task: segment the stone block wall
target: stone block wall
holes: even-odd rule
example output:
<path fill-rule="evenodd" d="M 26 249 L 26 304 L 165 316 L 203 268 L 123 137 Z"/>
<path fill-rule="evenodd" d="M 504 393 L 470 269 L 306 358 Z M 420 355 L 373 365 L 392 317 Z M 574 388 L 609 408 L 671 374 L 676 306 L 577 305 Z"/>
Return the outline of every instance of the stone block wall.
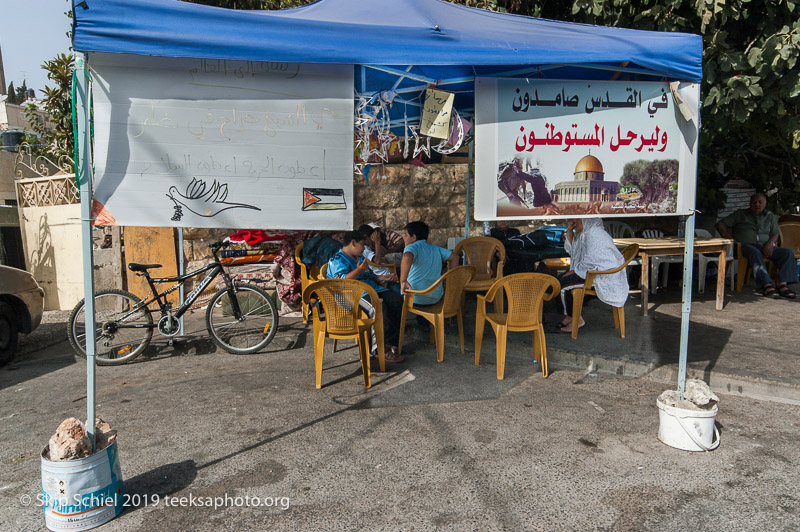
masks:
<path fill-rule="evenodd" d="M 391 165 L 376 165 L 369 168 L 368 179 L 358 178 L 354 185 L 355 206 L 354 213 L 354 227 L 373 222 L 377 223 L 382 227 L 400 232 L 409 221 L 424 220 L 432 230 L 428 241 L 437 245 L 446 245 L 448 237 L 464 236 L 468 164 L 436 165 L 432 164 L 425 167 L 403 164 Z M 482 223 L 475 223 L 470 208 L 470 235 L 482 235 Z"/>
<path fill-rule="evenodd" d="M 185 271 L 189 272 L 202 267 L 211 262 L 212 256 L 209 248 L 210 244 L 217 242 L 231 235 L 234 231 L 227 229 L 193 228 L 185 228 L 183 232 L 184 239 L 183 248 L 185 267 Z"/>

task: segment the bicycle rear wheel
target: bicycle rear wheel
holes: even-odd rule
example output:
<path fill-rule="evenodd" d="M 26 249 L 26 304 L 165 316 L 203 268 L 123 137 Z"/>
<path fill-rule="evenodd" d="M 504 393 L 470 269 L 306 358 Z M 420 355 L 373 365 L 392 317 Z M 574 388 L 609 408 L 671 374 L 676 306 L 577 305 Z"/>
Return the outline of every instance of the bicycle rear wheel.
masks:
<path fill-rule="evenodd" d="M 206 321 L 207 328 L 214 342 L 223 349 L 233 354 L 248 354 L 256 352 L 265 347 L 274 337 L 278 324 L 278 314 L 276 306 L 271 297 L 262 289 L 252 285 L 235 283 L 235 296 L 242 315 L 241 319 L 235 318 L 230 295 L 226 289 L 222 289 L 214 295 L 207 308 Z"/>
<path fill-rule="evenodd" d="M 98 365 L 121 365 L 133 360 L 145 350 L 151 340 L 153 332 L 152 326 L 153 322 L 149 308 L 135 308 L 142 302 L 137 296 L 122 290 L 112 289 L 97 292 L 94 297 L 96 334 L 96 352 L 95 360 Z M 85 301 L 81 300 L 71 312 L 68 323 L 68 335 L 70 343 L 77 354 L 82 357 L 86 358 L 86 326 Z"/>

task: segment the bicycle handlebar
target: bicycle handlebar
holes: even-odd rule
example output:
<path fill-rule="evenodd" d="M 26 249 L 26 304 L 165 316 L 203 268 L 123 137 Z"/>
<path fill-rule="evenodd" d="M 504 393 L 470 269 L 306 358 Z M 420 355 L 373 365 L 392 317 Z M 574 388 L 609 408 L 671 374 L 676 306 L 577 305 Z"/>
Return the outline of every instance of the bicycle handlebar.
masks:
<path fill-rule="evenodd" d="M 210 244 L 209 247 L 213 253 L 216 253 L 220 249 L 229 247 L 232 243 L 224 241 L 220 241 Z"/>

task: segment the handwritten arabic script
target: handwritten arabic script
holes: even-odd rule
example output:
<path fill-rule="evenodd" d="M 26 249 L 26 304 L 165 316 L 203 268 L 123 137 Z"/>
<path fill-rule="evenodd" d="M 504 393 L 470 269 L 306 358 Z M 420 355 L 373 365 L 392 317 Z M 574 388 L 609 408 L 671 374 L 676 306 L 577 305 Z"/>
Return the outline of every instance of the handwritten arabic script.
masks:
<path fill-rule="evenodd" d="M 449 138 L 449 127 L 453 106 L 454 94 L 432 89 L 427 89 L 426 94 L 421 121 L 420 133 L 429 137 L 444 139 Z"/>

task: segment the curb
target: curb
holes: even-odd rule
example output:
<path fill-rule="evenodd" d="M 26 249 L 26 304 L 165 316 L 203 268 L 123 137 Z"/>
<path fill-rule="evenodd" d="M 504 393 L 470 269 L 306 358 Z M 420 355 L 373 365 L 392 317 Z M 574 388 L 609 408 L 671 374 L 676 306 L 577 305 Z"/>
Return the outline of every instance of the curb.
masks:
<path fill-rule="evenodd" d="M 677 364 L 657 366 L 653 363 L 622 358 L 601 356 L 555 348 L 547 348 L 548 367 L 575 370 L 582 370 L 588 373 L 600 373 L 625 378 L 644 378 L 652 381 L 677 384 L 678 374 Z M 713 371 L 707 375 L 705 370 L 687 367 L 687 378 L 696 378 L 706 381 L 712 389 L 716 392 L 761 400 L 800 405 L 800 384 L 776 381 L 757 377 L 750 377 Z M 459 350 L 458 339 L 445 336 L 445 346 Z M 411 329 L 418 336 L 417 340 L 427 343 L 427 334 L 419 334 L 415 329 Z M 508 349 L 512 349 L 512 344 L 508 343 Z"/>
<path fill-rule="evenodd" d="M 678 368 L 675 364 L 657 367 L 653 364 L 626 359 L 600 357 L 595 355 L 556 349 L 548 349 L 548 365 L 568 369 L 582 369 L 592 373 L 612 374 L 620 377 L 643 378 L 656 382 L 677 383 L 678 377 Z M 705 370 L 687 367 L 687 378 L 696 378 L 706 381 L 715 392 L 783 403 L 800 405 L 800 385 L 754 377 L 749 377 L 712 371 L 708 375 Z"/>
<path fill-rule="evenodd" d="M 789 404 L 800 405 L 800 386 L 790 383 L 769 380 L 756 377 L 748 377 L 717 372 L 712 372 L 706 376 L 706 371 L 687 367 L 687 378 L 696 378 L 707 381 L 712 390 L 716 392 L 761 400 L 765 400 Z M 646 378 L 653 381 L 662 382 L 677 383 L 678 368 L 673 365 L 655 368 Z"/>

